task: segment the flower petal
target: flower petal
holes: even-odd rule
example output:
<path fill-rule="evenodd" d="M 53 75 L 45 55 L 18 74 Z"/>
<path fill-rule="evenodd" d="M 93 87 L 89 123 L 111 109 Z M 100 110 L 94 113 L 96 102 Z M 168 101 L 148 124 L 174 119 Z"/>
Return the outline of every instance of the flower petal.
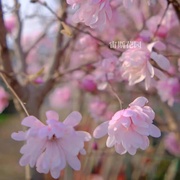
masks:
<path fill-rule="evenodd" d="M 63 123 L 66 125 L 74 127 L 75 126 L 79 124 L 82 118 L 81 114 L 79 112 L 75 111 L 71 113 L 70 113 L 64 121 Z"/>
<path fill-rule="evenodd" d="M 147 102 L 148 104 L 148 100 L 144 97 L 140 97 L 136 98 L 133 102 L 129 104 L 130 108 L 132 106 L 138 106 L 143 107 Z"/>
<path fill-rule="evenodd" d="M 151 124 L 150 127 L 150 128 L 149 132 L 151 136 L 156 137 L 157 137 L 157 138 L 161 136 L 161 131 L 160 133 L 159 127 L 158 129 L 155 125 Z"/>
<path fill-rule="evenodd" d="M 76 157 L 78 156 L 72 156 L 68 154 L 67 153 L 66 158 L 68 163 L 73 169 L 78 171 L 79 169 L 80 171 L 81 165 L 81 164 L 78 158 Z"/>
<path fill-rule="evenodd" d="M 40 126 L 44 124 L 40 122 L 36 117 L 32 116 L 27 116 L 29 117 L 25 117 L 22 121 L 21 124 L 27 127 Z"/>
<path fill-rule="evenodd" d="M 19 133 L 15 133 L 15 132 L 11 134 L 11 138 L 18 141 L 23 141 L 27 138 L 24 137 L 26 137 L 26 133 L 22 131 L 17 132 Z"/>
<path fill-rule="evenodd" d="M 168 70 L 170 66 L 170 63 L 168 59 L 164 56 L 160 54 L 155 53 L 157 52 L 152 52 L 150 57 L 158 64 L 158 66 L 164 70 Z"/>
<path fill-rule="evenodd" d="M 109 136 L 107 139 L 106 143 L 107 147 L 113 147 L 115 144 L 116 143 L 115 136 Z"/>
<path fill-rule="evenodd" d="M 52 110 L 50 110 L 46 112 L 46 116 L 48 120 L 57 120 L 58 122 L 59 118 L 59 114 L 56 112 Z"/>
<path fill-rule="evenodd" d="M 107 121 L 103 123 L 96 127 L 96 128 L 93 133 L 93 136 L 96 138 L 100 138 L 106 135 L 108 131 L 109 122 Z"/>

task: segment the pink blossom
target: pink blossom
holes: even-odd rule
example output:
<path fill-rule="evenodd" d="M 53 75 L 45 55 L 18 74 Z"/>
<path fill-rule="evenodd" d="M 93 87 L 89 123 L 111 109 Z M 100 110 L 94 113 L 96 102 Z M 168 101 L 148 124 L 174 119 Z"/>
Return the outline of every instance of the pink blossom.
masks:
<path fill-rule="evenodd" d="M 5 26 L 8 32 L 11 33 L 12 33 L 16 26 L 16 18 L 13 16 L 11 16 L 5 19 Z"/>
<path fill-rule="evenodd" d="M 91 116 L 95 121 L 106 121 L 110 119 L 111 119 L 111 118 L 113 115 L 114 114 L 108 105 L 107 102 L 104 101 L 97 97 L 96 98 L 91 100 L 91 101 L 88 105 L 88 109 Z"/>
<path fill-rule="evenodd" d="M 156 32 L 156 36 L 161 37 L 159 38 L 163 38 L 167 36 L 169 31 L 173 28 L 179 25 L 178 18 L 177 20 L 176 14 L 172 6 L 170 5 L 165 15 L 165 16 L 162 21 L 160 26 L 159 27 L 157 33 L 156 31 L 159 24 L 159 22 L 160 22 L 164 12 L 164 10 L 159 14 L 155 16 L 152 16 L 148 21 L 147 19 L 146 25 L 149 30 L 154 34 Z M 164 3 L 166 3 L 165 1 Z"/>
<path fill-rule="evenodd" d="M 95 81 L 93 77 L 94 76 L 87 75 L 89 76 L 84 77 L 80 82 L 80 85 L 81 89 L 82 89 L 88 92 L 95 93 L 97 92 L 97 86 Z"/>
<path fill-rule="evenodd" d="M 180 84 L 178 78 L 166 78 L 168 79 L 158 81 L 157 84 L 156 89 L 157 87 L 158 93 L 160 96 L 163 102 L 166 102 L 167 101 L 169 106 L 173 106 L 174 102 L 176 98 L 176 97 L 180 91 Z"/>
<path fill-rule="evenodd" d="M 101 30 L 106 26 L 107 21 L 111 20 L 112 16 L 112 11 L 109 0 L 88 0 L 86 1 L 81 1 L 81 2 L 77 4 L 77 9 L 73 17 L 74 22 L 78 23 L 81 22 L 85 23 L 85 25 L 89 26 L 92 28 L 93 28 Z"/>
<path fill-rule="evenodd" d="M 89 103 L 89 107 L 88 108 L 91 115 L 95 120 L 100 120 L 107 110 L 107 103 L 99 99 L 96 99 L 94 100 Z"/>
<path fill-rule="evenodd" d="M 93 136 L 96 138 L 100 138 L 107 134 L 108 134 L 108 138 L 106 142 L 107 147 L 111 147 L 115 146 L 115 148 L 116 152 L 120 154 L 124 154 L 127 152 L 133 156 L 136 152 L 138 148 L 145 150 L 149 145 L 149 141 L 148 136 L 150 135 L 154 137 L 160 137 L 161 134 L 159 129 L 154 125 L 152 124 L 154 119 L 155 115 L 154 111 L 148 106 L 146 106 L 146 103 L 149 103 L 147 99 L 143 97 L 138 97 L 140 98 L 137 98 L 131 103 L 127 109 L 124 109 L 116 112 L 110 121 L 105 122 L 98 126 L 94 131 Z"/>
<path fill-rule="evenodd" d="M 102 61 L 96 65 L 97 67 L 95 72 L 94 73 L 95 78 L 98 85 L 98 89 L 100 90 L 104 90 L 107 86 L 109 82 L 119 81 L 121 80 L 120 69 L 120 63 L 117 57 L 112 55 L 105 58 Z"/>
<path fill-rule="evenodd" d="M 84 131 L 76 131 L 74 128 L 80 121 L 82 117 L 79 112 L 72 112 L 63 122 L 57 121 L 59 120 L 59 116 L 56 112 L 52 111 L 46 111 L 47 122 L 46 120 L 47 125 L 44 124 L 34 116 L 29 116 L 23 119 L 22 124 L 23 125 L 29 128 L 26 132 L 20 131 L 17 133 L 12 133 L 12 138 L 18 141 L 26 141 L 26 144 L 22 147 L 20 151 L 23 155 L 19 162 L 21 166 L 25 166 L 29 164 L 31 168 L 32 167 L 36 166 L 36 168 L 39 173 L 43 173 L 48 174 L 49 170 L 53 178 L 57 178 L 60 176 L 60 172 L 64 169 L 67 163 L 75 170 L 80 170 L 81 164 L 77 156 L 79 153 L 84 154 L 86 153 L 84 146 L 84 141 L 89 141 L 91 138 L 90 134 Z"/>
<path fill-rule="evenodd" d="M 0 87 L 0 114 L 9 104 L 9 96 L 7 92 L 5 91 L 3 87 Z"/>
<path fill-rule="evenodd" d="M 156 45 L 158 45 L 158 48 L 161 49 L 165 48 L 163 44 L 159 42 L 155 42 L 150 44 L 146 46 L 147 45 L 142 44 L 142 48 L 139 48 L 129 49 L 124 52 L 120 58 L 120 60 L 122 63 L 121 72 L 122 70 L 122 76 L 123 78 L 128 80 L 129 81 L 129 85 L 133 85 L 145 80 L 145 86 L 146 90 L 150 87 L 152 79 L 152 78 L 157 77 L 158 79 L 162 79 L 166 78 L 165 74 L 160 70 L 152 65 L 150 60 L 152 59 L 160 68 L 166 71 L 170 66 L 170 63 L 168 59 L 164 56 L 153 51 L 152 52 L 152 48 Z"/>
<path fill-rule="evenodd" d="M 169 133 L 165 138 L 164 142 L 165 146 L 166 149 L 172 154 L 176 156 L 178 155 L 179 157 L 180 153 L 180 144 L 179 140 L 175 134 L 176 133 Z"/>
<path fill-rule="evenodd" d="M 98 59 L 98 55 L 97 48 L 98 50 L 98 45 L 97 41 L 90 36 L 88 35 L 81 35 L 78 39 L 75 44 L 74 50 L 71 55 L 70 67 L 74 68 L 81 65 L 90 62 L 99 60 Z"/>
<path fill-rule="evenodd" d="M 66 86 L 67 87 L 59 87 L 57 88 L 50 94 L 49 99 L 50 104 L 53 108 L 57 109 L 65 107 L 69 105 L 71 98 L 71 92 L 70 88 Z"/>

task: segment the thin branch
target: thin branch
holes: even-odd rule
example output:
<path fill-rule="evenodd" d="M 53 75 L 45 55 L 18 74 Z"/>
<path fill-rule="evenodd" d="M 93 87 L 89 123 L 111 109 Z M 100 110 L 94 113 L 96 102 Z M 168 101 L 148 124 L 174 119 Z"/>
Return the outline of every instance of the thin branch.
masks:
<path fill-rule="evenodd" d="M 47 25 L 44 29 L 44 30 L 35 41 L 29 48 L 30 49 L 26 50 L 25 55 L 25 59 L 27 56 L 34 47 L 46 36 L 47 32 L 47 31 L 51 26 L 54 22 L 55 21 L 51 21 L 51 22 L 47 24 Z"/>
<path fill-rule="evenodd" d="M 83 30 L 78 28 L 78 27 L 72 25 L 66 22 L 67 25 L 76 30 L 82 33 L 90 35 L 91 37 L 100 42 L 105 46 L 112 50 L 113 51 L 117 51 L 115 52 L 122 53 L 118 51 L 119 50 L 113 49 L 110 48 L 108 43 L 97 37 L 91 34 L 90 32 L 86 31 Z M 39 2 L 37 3 L 39 3 L 48 9 L 59 21 L 64 22 L 64 19 L 63 19 L 56 14 L 46 2 L 37 1 Z"/>
<path fill-rule="evenodd" d="M 120 110 L 122 110 L 122 106 L 123 102 L 122 101 L 116 92 L 116 91 L 110 83 L 108 81 L 108 86 L 109 84 L 110 89 L 115 97 L 116 97 L 118 101 L 120 106 Z"/>
<path fill-rule="evenodd" d="M 0 75 L 2 79 L 6 85 L 7 87 L 19 102 L 27 116 L 29 116 L 29 114 L 27 110 L 24 105 L 24 104 L 14 90 L 7 81 L 4 75 L 2 74 L 4 73 L 0 73 Z"/>
<path fill-rule="evenodd" d="M 14 51 L 16 55 L 17 60 L 18 59 L 16 67 L 16 71 L 19 72 L 25 72 L 25 59 L 23 50 L 21 44 L 21 39 L 23 24 L 20 18 L 19 10 L 20 6 L 19 2 L 17 1 L 19 0 L 14 0 L 15 7 L 19 7 L 17 8 L 16 9 L 15 14 L 17 21 L 17 29 L 16 34 L 14 39 L 15 41 L 15 49 Z M 21 84 L 23 84 L 23 78 L 20 76 L 17 77 Z"/>
<path fill-rule="evenodd" d="M 160 20 L 160 21 L 157 26 L 156 31 L 155 31 L 153 36 L 152 39 L 154 39 L 155 38 L 160 27 L 162 23 L 163 19 L 164 19 L 169 7 L 169 3 L 168 3 L 166 8 Z"/>

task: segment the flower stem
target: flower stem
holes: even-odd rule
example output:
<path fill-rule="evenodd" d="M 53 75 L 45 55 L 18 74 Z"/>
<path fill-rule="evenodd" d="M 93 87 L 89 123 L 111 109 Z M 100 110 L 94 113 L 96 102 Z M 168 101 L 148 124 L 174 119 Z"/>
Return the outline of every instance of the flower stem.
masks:
<path fill-rule="evenodd" d="M 122 111 L 122 102 L 115 90 L 110 83 L 108 83 L 111 90 L 113 94 L 117 99 L 119 102 L 120 108 Z"/>

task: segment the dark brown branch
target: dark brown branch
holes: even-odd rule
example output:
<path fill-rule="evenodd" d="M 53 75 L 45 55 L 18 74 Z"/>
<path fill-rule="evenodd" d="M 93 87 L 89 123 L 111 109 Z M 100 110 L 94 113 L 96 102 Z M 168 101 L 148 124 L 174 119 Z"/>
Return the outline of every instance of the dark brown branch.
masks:
<path fill-rule="evenodd" d="M 17 27 L 16 27 L 17 29 L 16 34 L 14 39 L 15 41 L 15 45 L 14 43 L 15 48 L 14 53 L 15 51 L 16 58 L 18 61 L 17 60 L 16 70 L 17 72 L 21 72 L 25 73 L 25 68 L 26 66 L 25 61 L 25 57 L 21 44 L 21 39 L 23 24 L 20 18 L 19 10 L 20 6 L 20 3 L 19 5 L 18 0 L 14 0 L 15 7 L 17 7 L 15 12 L 14 12 L 16 17 L 17 23 Z M 24 78 L 20 75 L 17 77 L 20 83 L 23 84 L 24 84 L 23 79 Z"/>

